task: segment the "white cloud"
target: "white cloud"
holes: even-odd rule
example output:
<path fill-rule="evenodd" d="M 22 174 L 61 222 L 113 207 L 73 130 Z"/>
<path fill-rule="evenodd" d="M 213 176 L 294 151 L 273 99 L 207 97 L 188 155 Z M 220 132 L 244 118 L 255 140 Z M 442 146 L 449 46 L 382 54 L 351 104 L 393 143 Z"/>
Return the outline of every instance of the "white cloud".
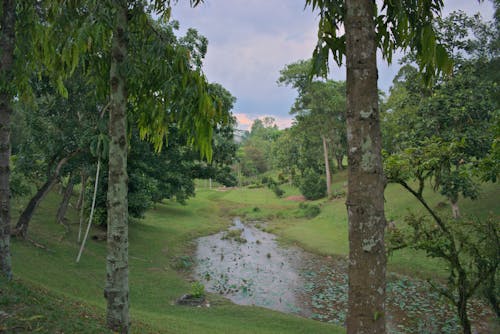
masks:
<path fill-rule="evenodd" d="M 272 114 L 277 118 L 287 119 L 288 113 L 296 94 L 290 87 L 277 87 L 276 82 L 280 71 L 285 65 L 301 59 L 310 58 L 316 41 L 317 31 L 317 15 L 311 12 L 310 8 L 304 9 L 305 0 L 207 0 L 195 9 L 189 7 L 189 1 L 183 0 L 173 7 L 172 16 L 180 21 L 182 31 L 192 26 L 209 39 L 208 53 L 205 62 L 204 69 L 209 80 L 220 83 L 239 99 L 235 106 L 235 112 L 253 117 Z M 444 15 L 459 9 L 471 14 L 481 10 L 485 19 L 492 19 L 493 9 L 490 0 L 479 3 L 475 0 L 445 0 Z M 379 87 L 384 90 L 388 89 L 399 68 L 396 55 L 392 66 L 388 66 L 379 58 Z M 335 80 L 345 80 L 345 67 L 340 69 L 334 68 L 330 76 Z"/>

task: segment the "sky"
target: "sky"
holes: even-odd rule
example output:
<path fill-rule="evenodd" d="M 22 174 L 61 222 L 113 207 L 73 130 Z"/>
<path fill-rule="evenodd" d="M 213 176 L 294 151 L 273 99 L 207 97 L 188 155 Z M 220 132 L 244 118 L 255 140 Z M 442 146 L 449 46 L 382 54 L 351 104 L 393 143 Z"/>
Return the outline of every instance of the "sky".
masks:
<path fill-rule="evenodd" d="M 255 119 L 269 116 L 274 117 L 278 126 L 284 128 L 291 125 L 293 118 L 288 112 L 297 94 L 292 88 L 280 86 L 276 83 L 280 71 L 287 64 L 311 57 L 317 38 L 317 13 L 308 8 L 304 8 L 305 0 L 206 0 L 196 8 L 190 8 L 188 0 L 180 0 L 172 9 L 172 18 L 180 22 L 180 34 L 189 28 L 195 28 L 201 34 L 207 37 L 209 42 L 208 49 L 203 69 L 209 81 L 220 83 L 238 99 L 232 113 L 238 118 L 238 129 L 248 130 Z M 485 20 L 492 19 L 493 9 L 490 0 L 479 3 L 475 0 L 445 0 L 444 16 L 455 10 L 462 10 L 469 14 L 480 12 Z M 399 68 L 396 56 L 391 67 L 378 58 L 379 79 L 378 84 L 380 89 L 388 91 L 393 79 Z M 332 67 L 329 78 L 335 80 L 345 80 L 345 68 Z"/>

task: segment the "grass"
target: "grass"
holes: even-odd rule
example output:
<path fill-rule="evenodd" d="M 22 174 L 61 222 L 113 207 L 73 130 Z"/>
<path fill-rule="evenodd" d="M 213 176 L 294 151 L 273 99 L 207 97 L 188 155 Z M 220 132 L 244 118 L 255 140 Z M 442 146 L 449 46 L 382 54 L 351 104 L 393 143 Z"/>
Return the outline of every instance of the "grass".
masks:
<path fill-rule="evenodd" d="M 296 188 L 284 184 L 285 195 L 281 199 L 276 197 L 268 188 L 250 189 L 237 189 L 217 194 L 217 198 L 212 198 L 215 204 L 226 208 L 226 214 L 242 216 L 248 219 L 267 221 L 267 230 L 280 236 L 280 241 L 285 244 L 298 244 L 303 248 L 314 253 L 332 256 L 346 256 L 348 252 L 348 235 L 347 216 L 344 199 L 322 200 L 310 202 L 322 207 L 321 213 L 313 219 L 306 219 L 300 214 L 297 202 L 286 200 L 287 196 L 299 194 Z M 410 249 L 402 249 L 389 256 L 388 269 L 400 273 L 423 278 L 445 278 L 447 274 L 446 268 L 440 260 L 427 257 L 424 252 Z M 404 216 L 411 212 L 425 213 L 424 209 L 408 191 L 396 184 L 388 184 L 385 193 L 385 206 L 387 219 L 395 222 L 398 227 L 404 226 Z M 480 196 L 476 201 L 460 200 L 462 214 L 484 218 L 490 215 L 500 216 L 500 207 L 497 202 L 500 197 L 500 185 L 491 183 L 483 185 Z M 332 190 L 345 190 L 347 172 L 343 171 L 333 175 Z M 447 203 L 445 198 L 427 187 L 424 195 L 430 204 L 435 206 L 441 203 Z M 211 198 L 210 192 L 201 191 L 195 201 L 201 198 Z M 451 210 L 446 204 L 442 210 Z"/>
<path fill-rule="evenodd" d="M 101 310 L 86 305 L 50 292 L 37 286 L 16 280 L 10 282 L 0 281 L 0 320 L 0 333 L 25 333 L 29 332 L 56 333 L 61 333 L 65 332 L 70 333 L 111 333 L 105 326 L 105 322 Z M 143 329 L 143 325 L 138 325 Z"/>
<path fill-rule="evenodd" d="M 223 230 L 230 224 L 230 219 L 220 218 L 226 214 L 224 205 L 219 207 L 213 204 L 227 194 L 221 192 L 204 190 L 186 206 L 167 201 L 146 214 L 146 219 L 131 223 L 129 228 L 130 288 L 131 314 L 134 333 L 343 333 L 342 329 L 334 326 L 257 307 L 247 307 L 235 305 L 218 296 L 209 296 L 211 308 L 192 308 L 173 305 L 174 300 L 191 290 L 191 283 L 183 273 L 175 270 L 174 260 L 191 254 L 193 238 Z M 45 249 L 34 247 L 31 243 L 14 240 L 12 246 L 15 281 L 2 286 L 2 296 L 5 292 L 21 300 L 23 313 L 17 312 L 8 326 L 25 326 L 21 319 L 42 315 L 37 325 L 41 333 L 55 333 L 73 318 L 80 320 L 74 324 L 79 328 L 68 332 L 91 333 L 105 333 L 102 329 L 105 301 L 102 296 L 105 277 L 105 242 L 89 240 L 80 264 L 75 263 L 78 246 L 75 241 L 77 225 L 71 225 L 71 232 L 66 235 L 64 227 L 56 224 L 54 216 L 59 197 L 56 193 L 51 193 L 38 209 L 30 227 L 29 236 L 38 243 L 44 245 Z M 83 306 L 90 315 L 88 319 L 79 315 L 78 310 L 72 314 L 73 303 Z M 23 290 L 33 291 L 33 297 L 40 301 L 40 307 L 35 307 Z M 76 212 L 71 212 L 70 221 L 76 222 Z M 15 308 L 9 298 L 6 303 Z M 54 300 L 68 300 L 59 304 Z M 42 305 L 58 305 L 46 308 Z"/>
<path fill-rule="evenodd" d="M 314 201 L 310 203 L 321 207 L 321 214 L 311 219 L 304 218 L 298 203 L 285 198 L 299 193 L 296 188 L 283 184 L 284 196 L 278 199 L 269 188 L 220 190 L 203 188 L 185 206 L 169 201 L 158 205 L 147 213 L 144 220 L 130 222 L 130 297 L 134 333 L 343 333 L 342 328 L 256 307 L 237 306 L 218 296 L 209 296 L 212 308 L 194 308 L 174 306 L 172 301 L 191 290 L 191 282 L 181 269 L 188 269 L 192 264 L 190 257 L 193 248 L 192 239 L 226 229 L 235 215 L 256 220 L 266 220 L 265 228 L 278 235 L 284 244 L 297 244 L 312 252 L 334 256 L 344 256 L 348 253 L 347 220 L 344 199 Z M 71 225 L 71 231 L 67 234 L 64 227 L 55 223 L 56 206 L 60 198 L 54 191 L 38 208 L 29 230 L 29 237 L 46 248 L 34 247 L 32 243 L 13 240 L 12 246 L 15 280 L 10 283 L 0 282 L 0 309 L 10 316 L 6 319 L 0 312 L 0 329 L 19 327 L 46 333 L 68 332 L 91 333 L 105 333 L 104 324 L 105 301 L 102 296 L 105 277 L 106 242 L 89 240 L 80 264 L 75 263 L 78 246 L 76 242 L 76 224 Z M 426 277 L 444 277 L 446 271 L 439 262 L 413 250 L 407 249 L 395 253 L 389 260 L 389 270 Z M 386 216 L 400 224 L 408 210 L 419 211 L 418 203 L 398 185 L 389 185 L 386 190 Z M 497 200 L 500 196 L 500 187 L 494 183 L 484 186 L 479 201 L 462 201 L 462 211 L 466 214 L 485 216 L 489 214 L 500 215 Z M 334 175 L 333 189 L 344 190 L 345 172 Z M 426 195 L 433 205 L 443 201 L 442 197 L 429 191 Z M 23 203 L 13 205 L 14 222 Z M 78 221 L 77 212 L 71 211 L 68 219 L 73 223 Z"/>

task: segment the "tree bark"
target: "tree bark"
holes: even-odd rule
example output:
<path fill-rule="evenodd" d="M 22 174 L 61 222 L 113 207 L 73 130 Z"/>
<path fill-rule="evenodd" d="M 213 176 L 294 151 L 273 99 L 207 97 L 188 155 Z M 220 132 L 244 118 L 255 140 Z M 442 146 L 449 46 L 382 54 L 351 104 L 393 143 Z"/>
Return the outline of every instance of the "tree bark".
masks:
<path fill-rule="evenodd" d="M 383 197 L 385 184 L 381 154 L 381 133 L 379 119 L 377 77 L 375 28 L 374 24 L 375 4 L 374 0 L 347 0 L 345 21 L 347 72 L 347 127 L 348 149 L 348 187 L 347 204 L 349 227 L 349 293 L 347 323 L 347 333 L 368 334 L 385 333 L 386 257 L 384 241 L 385 218 Z"/>
<path fill-rule="evenodd" d="M 10 243 L 10 186 L 9 182 L 10 174 L 10 156 L 11 152 L 10 139 L 10 132 L 12 108 L 13 90 L 10 86 L 14 78 L 13 67 L 14 50 L 16 41 L 15 38 L 15 21 L 16 23 L 15 10 L 16 6 L 14 0 L 4 0 L 0 25 L 0 48 L 1 52 L 0 73 L 0 275 L 9 280 L 12 278 Z"/>
<path fill-rule="evenodd" d="M 458 314 L 460 319 L 460 323 L 464 334 L 471 334 L 471 326 L 470 322 L 468 318 L 467 309 L 467 287 L 465 274 L 459 273 L 458 289 L 459 297 L 458 301 L 456 305 L 458 309 Z"/>
<path fill-rule="evenodd" d="M 76 208 L 76 209 L 80 210 L 82 207 L 84 201 L 84 197 L 86 188 L 86 184 L 88 179 L 88 177 L 87 173 L 83 170 L 81 172 L 81 189 L 77 203 Z"/>
<path fill-rule="evenodd" d="M 112 1 L 116 11 L 114 19 L 115 23 L 112 40 L 110 75 L 110 110 L 109 133 L 110 142 L 109 147 L 109 171 L 107 201 L 108 216 L 107 225 L 106 285 L 104 291 L 104 295 L 107 300 L 107 326 L 114 331 L 121 333 L 129 333 L 130 329 L 129 308 L 128 263 L 128 201 L 127 197 L 128 187 L 127 164 L 127 119 L 126 108 L 127 98 L 125 73 L 126 69 L 128 22 L 127 21 L 127 1 Z"/>
<path fill-rule="evenodd" d="M 66 225 L 64 221 L 64 220 L 70 200 L 73 193 L 73 191 L 74 183 L 72 179 L 72 175 L 70 175 L 67 186 L 64 190 L 63 197 L 59 207 L 56 215 L 56 219 L 57 223 L 61 224 Z"/>
<path fill-rule="evenodd" d="M 15 236 L 25 239 L 27 236 L 29 224 L 34 213 L 39 204 L 43 200 L 50 190 L 55 183 L 59 175 L 62 168 L 69 160 L 79 152 L 79 150 L 77 150 L 60 160 L 56 167 L 54 171 L 48 178 L 42 186 L 31 199 L 19 218 L 14 231 Z"/>
<path fill-rule="evenodd" d="M 329 160 L 328 153 L 328 149 L 327 142 L 325 136 L 322 136 L 323 147 L 325 166 L 325 174 L 326 178 L 327 194 L 328 198 L 330 198 L 332 194 L 331 183 L 331 176 Z"/>

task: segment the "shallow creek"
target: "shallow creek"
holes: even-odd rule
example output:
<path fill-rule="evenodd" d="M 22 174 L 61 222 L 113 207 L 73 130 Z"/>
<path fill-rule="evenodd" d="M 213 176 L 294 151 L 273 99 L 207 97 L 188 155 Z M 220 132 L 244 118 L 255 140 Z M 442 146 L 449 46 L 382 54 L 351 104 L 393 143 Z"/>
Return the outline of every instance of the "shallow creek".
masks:
<path fill-rule="evenodd" d="M 305 316 L 310 316 L 311 312 L 301 300 L 301 296 L 305 282 L 301 274 L 301 265 L 304 260 L 303 252 L 297 248 L 281 248 L 277 243 L 274 235 L 259 230 L 255 225 L 244 224 L 236 217 L 232 227 L 227 231 L 204 237 L 198 239 L 196 276 L 205 286 L 208 291 L 221 294 L 238 304 L 247 305 L 256 305 L 284 312 L 295 313 Z"/>

